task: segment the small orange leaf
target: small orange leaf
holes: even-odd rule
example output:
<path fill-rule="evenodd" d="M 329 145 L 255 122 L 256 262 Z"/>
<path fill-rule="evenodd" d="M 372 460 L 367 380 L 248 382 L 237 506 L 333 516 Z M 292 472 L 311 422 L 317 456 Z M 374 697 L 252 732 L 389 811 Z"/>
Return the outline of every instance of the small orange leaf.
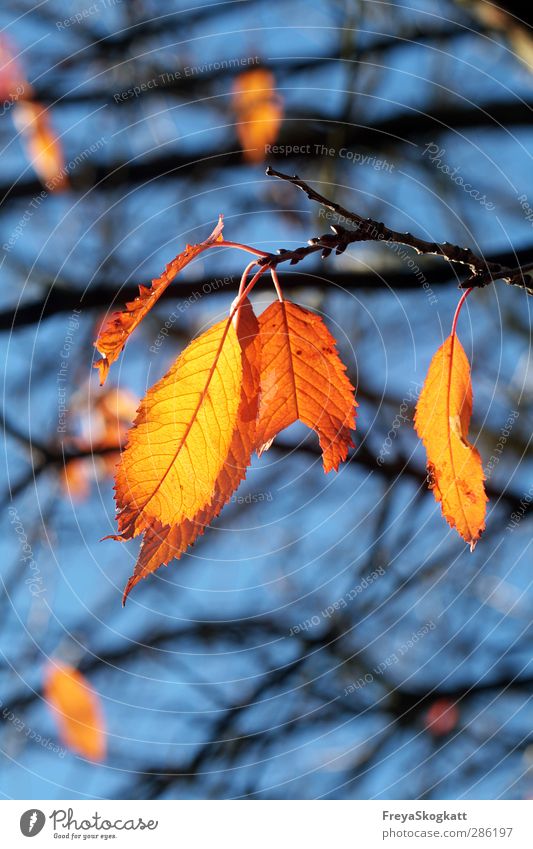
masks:
<path fill-rule="evenodd" d="M 68 187 L 68 181 L 61 144 L 53 131 L 49 117 L 49 111 L 34 100 L 34 93 L 32 87 L 26 80 L 13 48 L 4 36 L 0 36 L 0 100 L 13 104 L 13 120 L 23 137 L 29 157 L 37 174 L 49 192 L 60 191 Z"/>
<path fill-rule="evenodd" d="M 90 474 L 91 470 L 86 458 L 76 458 L 66 462 L 62 471 L 60 479 L 60 483 L 64 494 L 69 496 L 73 501 L 80 502 L 85 500 L 90 495 Z"/>
<path fill-rule="evenodd" d="M 470 546 L 472 550 L 484 529 L 487 498 L 483 484 L 484 478 L 481 458 L 477 449 L 467 441 L 472 411 L 472 391 L 469 361 L 457 335 L 451 334 L 433 357 L 417 405 L 415 417 L 415 428 L 426 449 L 429 478 L 435 499 L 441 503 L 442 513 L 451 527 L 455 527 L 460 535 Z"/>
<path fill-rule="evenodd" d="M 319 316 L 288 301 L 275 301 L 259 317 L 261 348 L 261 394 L 256 439 L 259 455 L 269 447 L 276 434 L 299 419 L 317 433 L 322 451 L 325 472 L 338 468 L 352 446 L 351 431 L 355 429 L 355 414 L 356 404 L 353 387 L 346 374 L 346 369 L 337 352 L 334 339 Z"/>
<path fill-rule="evenodd" d="M 35 170 L 42 182 L 49 191 L 62 191 L 68 187 L 68 181 L 61 144 L 53 131 L 48 114 L 48 110 L 36 102 L 28 100 L 18 100 L 13 112 L 14 121 L 17 127 L 24 137 L 29 157 Z"/>
<path fill-rule="evenodd" d="M 275 90 L 275 81 L 273 75 L 265 69 L 258 68 L 239 75 L 236 79 L 234 85 L 233 105 L 238 119 L 237 132 L 243 151 L 244 158 L 251 162 L 256 163 L 263 161 L 265 157 L 265 145 L 274 143 L 277 138 L 283 115 L 283 109 L 281 99 Z"/>
<path fill-rule="evenodd" d="M 66 746 L 72 750 L 94 761 L 102 761 L 106 756 L 106 742 L 100 701 L 83 675 L 73 667 L 65 664 L 55 664 L 48 667 L 45 675 L 44 694 L 53 709 L 58 723 L 60 735 Z"/>
<path fill-rule="evenodd" d="M 31 88 L 24 75 L 19 61 L 15 53 L 15 47 L 2 33 L 0 36 L 0 101 L 7 103 L 13 103 L 23 96 L 30 96 Z"/>
<path fill-rule="evenodd" d="M 190 344 L 165 376 L 148 393 L 141 405 L 116 474 L 116 497 L 118 512 L 119 539 L 124 540 L 144 532 L 143 543 L 134 573 L 125 590 L 124 600 L 134 585 L 160 566 L 181 555 L 220 511 L 244 477 L 254 448 L 259 386 L 259 361 L 258 326 L 250 303 L 246 301 L 233 319 L 221 321 Z"/>
<path fill-rule="evenodd" d="M 117 359 L 124 347 L 129 336 L 157 302 L 170 283 L 174 280 L 178 273 L 203 251 L 222 239 L 223 220 L 221 215 L 212 233 L 204 242 L 194 245 L 187 245 L 184 251 L 172 260 L 166 267 L 162 275 L 158 278 L 153 279 L 151 287 L 139 286 L 140 295 L 134 300 L 128 303 L 123 311 L 115 312 L 106 323 L 94 344 L 98 351 L 102 354 L 102 358 L 93 365 L 99 369 L 101 386 L 105 382 L 111 364 Z"/>
<path fill-rule="evenodd" d="M 63 492 L 75 501 L 83 501 L 88 497 L 92 480 L 113 476 L 120 457 L 120 450 L 125 442 L 127 432 L 135 416 L 139 400 L 127 390 L 116 387 L 104 389 L 93 404 L 87 383 L 72 398 L 68 418 L 68 432 L 63 441 L 63 445 L 72 451 L 91 452 L 92 456 L 82 457 L 74 457 L 65 463 L 60 479 Z"/>

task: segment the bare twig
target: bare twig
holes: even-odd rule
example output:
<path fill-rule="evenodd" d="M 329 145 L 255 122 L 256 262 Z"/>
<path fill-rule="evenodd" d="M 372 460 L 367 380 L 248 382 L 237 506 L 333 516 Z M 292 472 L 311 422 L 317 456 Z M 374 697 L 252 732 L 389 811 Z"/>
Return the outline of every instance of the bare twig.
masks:
<path fill-rule="evenodd" d="M 303 191 L 309 199 L 320 204 L 336 214 L 339 218 L 339 222 L 331 226 L 333 234 L 326 234 L 309 240 L 308 246 L 289 251 L 280 249 L 276 255 L 269 255 L 258 262 L 271 267 L 288 260 L 292 266 L 316 251 L 322 251 L 322 258 L 329 256 L 334 250 L 336 254 L 342 253 L 349 244 L 360 241 L 379 241 L 405 245 L 412 248 L 418 254 L 439 256 L 452 264 L 468 267 L 470 274 L 460 285 L 461 288 L 481 288 L 500 278 L 510 284 L 524 288 L 529 294 L 533 295 L 533 280 L 525 273 L 532 269 L 531 265 L 513 268 L 489 261 L 473 252 L 470 248 L 458 246 L 448 242 L 432 242 L 419 238 L 408 232 L 398 232 L 375 220 L 364 217 L 323 196 L 296 175 L 291 176 L 268 167 L 266 173 L 295 185 Z M 350 230 L 346 229 L 341 222 L 354 225 L 356 229 Z"/>

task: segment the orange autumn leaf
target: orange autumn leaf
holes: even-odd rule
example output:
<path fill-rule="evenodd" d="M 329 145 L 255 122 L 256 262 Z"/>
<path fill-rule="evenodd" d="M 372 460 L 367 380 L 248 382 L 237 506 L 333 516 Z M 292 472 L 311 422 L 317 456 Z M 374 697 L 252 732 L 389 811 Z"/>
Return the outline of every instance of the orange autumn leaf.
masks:
<path fill-rule="evenodd" d="M 126 304 L 125 309 L 114 313 L 102 329 L 94 345 L 103 357 L 93 365 L 99 370 L 101 386 L 105 382 L 111 364 L 116 361 L 131 334 L 157 302 L 170 283 L 174 280 L 178 273 L 203 251 L 222 239 L 223 219 L 220 215 L 218 222 L 212 233 L 204 242 L 194 245 L 187 245 L 184 251 L 172 260 L 166 267 L 162 275 L 158 278 L 153 279 L 151 287 L 139 286 L 139 296 Z"/>
<path fill-rule="evenodd" d="M 41 181 L 49 191 L 62 191 L 68 187 L 68 181 L 61 144 L 52 128 L 47 109 L 34 101 L 21 99 L 17 102 L 13 112 L 14 122 L 24 138 L 30 160 Z"/>
<path fill-rule="evenodd" d="M 460 535 L 470 546 L 472 550 L 484 529 L 487 498 L 484 487 L 484 477 L 481 458 L 476 448 L 467 441 L 472 411 L 472 390 L 469 363 L 465 352 L 456 334 L 451 334 L 433 357 L 417 405 L 415 417 L 415 428 L 426 449 L 429 480 L 436 500 L 441 503 L 442 513 L 451 527 L 455 527 Z"/>
<path fill-rule="evenodd" d="M 258 325 L 250 303 L 246 300 L 234 318 L 221 321 L 191 343 L 168 372 L 147 394 L 142 402 L 116 474 L 116 497 L 119 535 L 115 538 L 125 540 L 144 532 L 144 538 L 137 565 L 124 593 L 124 599 L 137 582 L 173 558 L 179 557 L 217 515 L 245 476 L 254 446 L 259 387 Z"/>
<path fill-rule="evenodd" d="M 317 433 L 322 451 L 325 473 L 337 468 L 352 446 L 351 431 L 355 429 L 356 405 L 353 388 L 346 374 L 346 369 L 337 352 L 334 339 L 319 316 L 288 301 L 275 301 L 259 317 L 261 349 L 261 391 L 256 440 L 259 455 L 268 448 L 277 433 L 299 420 Z"/>
<path fill-rule="evenodd" d="M 50 665 L 45 673 L 44 692 L 45 697 L 53 709 L 59 728 L 61 738 L 68 748 L 94 761 L 102 761 L 106 756 L 106 741 L 101 707 L 99 699 L 83 675 L 73 667 L 65 664 L 59 665 Z"/>
<path fill-rule="evenodd" d="M 266 70 L 258 68 L 239 75 L 234 82 L 233 106 L 237 117 L 237 132 L 240 143 L 243 149 L 243 157 L 253 163 L 263 162 L 265 156 L 265 145 L 274 143 L 276 141 L 283 116 L 283 109 L 281 99 L 275 90 L 275 82 L 273 74 Z"/>

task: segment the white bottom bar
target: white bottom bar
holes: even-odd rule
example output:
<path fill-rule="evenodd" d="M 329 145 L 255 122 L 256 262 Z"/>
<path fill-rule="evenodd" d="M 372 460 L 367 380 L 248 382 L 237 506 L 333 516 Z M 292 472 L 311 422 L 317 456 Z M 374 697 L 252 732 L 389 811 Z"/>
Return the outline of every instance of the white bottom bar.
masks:
<path fill-rule="evenodd" d="M 471 847 L 503 847 L 525 849 L 531 845 L 531 821 L 533 813 L 533 801 L 437 801 L 427 802 L 405 801 L 378 802 L 374 801 L 34 801 L 3 801 L 0 808 L 2 823 L 2 845 L 8 847 L 30 846 L 41 847 L 68 845 L 178 847 L 216 849 L 273 849 L 345 847 L 386 848 Z M 33 836 L 36 844 L 28 843 Z"/>

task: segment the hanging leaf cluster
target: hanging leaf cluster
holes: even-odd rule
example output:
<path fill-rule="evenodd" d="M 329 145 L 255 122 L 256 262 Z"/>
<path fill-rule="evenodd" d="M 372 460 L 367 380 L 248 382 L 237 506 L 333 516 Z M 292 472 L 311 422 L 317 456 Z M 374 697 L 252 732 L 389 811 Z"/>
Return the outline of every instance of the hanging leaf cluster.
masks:
<path fill-rule="evenodd" d="M 239 292 L 227 317 L 194 339 L 142 400 L 117 467 L 115 484 L 118 532 L 111 538 L 122 541 L 142 536 L 139 558 L 124 591 L 123 602 L 137 582 L 186 551 L 214 520 L 245 477 L 253 455 L 265 452 L 279 433 L 298 420 L 317 434 L 325 473 L 338 469 L 352 447 L 356 421 L 355 393 L 333 337 L 320 316 L 284 298 L 272 257 L 247 245 L 224 241 L 222 216 L 206 241 L 186 247 L 149 286 L 140 287 L 139 296 L 107 320 L 94 344 L 102 356 L 95 364 L 104 384 L 111 364 L 118 358 L 129 337 L 184 267 L 206 250 L 220 246 L 239 248 L 255 255 L 243 272 Z M 416 409 L 415 428 L 427 451 L 428 482 L 446 520 L 473 549 L 485 527 L 486 498 L 481 456 L 467 438 L 472 414 L 472 390 L 468 358 L 456 334 L 457 318 L 468 291 L 460 301 L 451 333 L 432 360 Z M 269 272 L 278 297 L 257 317 L 248 296 L 263 273 Z"/>

